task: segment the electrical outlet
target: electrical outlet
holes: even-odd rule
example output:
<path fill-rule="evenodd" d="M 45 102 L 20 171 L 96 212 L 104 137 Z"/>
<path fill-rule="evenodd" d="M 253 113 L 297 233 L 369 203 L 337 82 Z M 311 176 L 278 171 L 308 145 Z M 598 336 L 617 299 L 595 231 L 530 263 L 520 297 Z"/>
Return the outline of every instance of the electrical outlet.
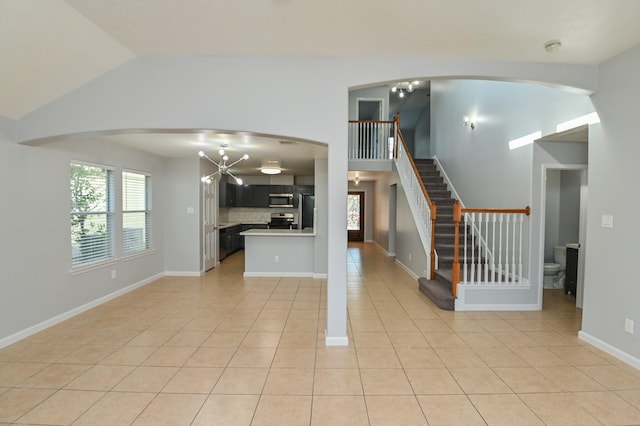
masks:
<path fill-rule="evenodd" d="M 602 215 L 601 220 L 601 227 L 604 228 L 613 228 L 613 216 L 611 215 Z"/>
<path fill-rule="evenodd" d="M 111 279 L 115 279 L 116 277 L 116 270 L 112 270 L 111 273 Z"/>
<path fill-rule="evenodd" d="M 629 333 L 630 334 L 634 334 L 634 321 L 630 319 L 626 318 L 628 319 L 625 319 L 625 332 Z"/>
<path fill-rule="evenodd" d="M 409 261 L 413 260 L 412 259 L 412 254 L 410 253 L 408 257 L 409 257 Z"/>
<path fill-rule="evenodd" d="M 279 256 L 275 255 L 277 256 L 274 256 L 274 261 L 277 263 L 279 263 Z"/>

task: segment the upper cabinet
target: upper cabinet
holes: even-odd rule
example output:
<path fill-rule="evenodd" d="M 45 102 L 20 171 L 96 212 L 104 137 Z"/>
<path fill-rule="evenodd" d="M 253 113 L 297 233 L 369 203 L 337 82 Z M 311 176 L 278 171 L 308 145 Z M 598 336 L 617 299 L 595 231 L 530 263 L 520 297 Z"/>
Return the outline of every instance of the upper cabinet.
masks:
<path fill-rule="evenodd" d="M 265 208 L 269 208 L 269 194 L 293 194 L 294 207 L 298 207 L 299 194 L 314 194 L 314 185 L 274 185 L 258 184 L 238 185 L 234 183 L 230 183 L 222 179 L 219 186 L 219 206 L 223 208 L 232 207 Z"/>

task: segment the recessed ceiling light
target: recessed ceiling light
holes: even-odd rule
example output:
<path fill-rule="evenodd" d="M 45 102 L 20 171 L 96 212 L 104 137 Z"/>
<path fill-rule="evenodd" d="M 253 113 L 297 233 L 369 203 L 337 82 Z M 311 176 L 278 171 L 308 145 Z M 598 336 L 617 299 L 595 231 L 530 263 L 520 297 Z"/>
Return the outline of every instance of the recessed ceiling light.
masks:
<path fill-rule="evenodd" d="M 558 40 L 550 40 L 544 44 L 544 47 L 547 52 L 552 53 L 559 51 L 559 50 L 562 45 L 560 41 Z"/>

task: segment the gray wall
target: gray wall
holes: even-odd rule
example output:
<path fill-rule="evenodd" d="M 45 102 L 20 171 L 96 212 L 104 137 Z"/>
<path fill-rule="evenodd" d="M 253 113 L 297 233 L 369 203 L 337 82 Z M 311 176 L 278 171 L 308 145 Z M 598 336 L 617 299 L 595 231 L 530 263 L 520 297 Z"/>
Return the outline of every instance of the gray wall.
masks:
<path fill-rule="evenodd" d="M 637 107 L 640 96 L 640 82 L 637 77 L 640 67 L 640 48 L 636 47 L 602 64 L 599 68 L 599 91 L 592 99 L 601 120 L 601 124 L 591 126 L 589 146 L 589 197 L 587 217 L 587 245 L 585 267 L 583 330 L 583 337 L 589 338 L 621 356 L 630 355 L 636 367 L 640 368 L 640 341 L 638 337 L 640 322 L 640 288 L 637 284 L 637 258 L 638 250 L 637 213 L 640 209 L 637 184 L 640 180 L 640 170 L 637 165 L 640 154 L 640 146 L 638 142 Z M 614 229 L 600 228 L 601 217 L 606 214 L 614 216 Z M 636 335 L 625 333 L 624 327 L 627 318 L 635 322 Z"/>
<path fill-rule="evenodd" d="M 465 207 L 523 208 L 528 205 L 533 209 L 529 219 L 531 241 L 528 237 L 523 239 L 523 259 L 530 259 L 530 264 L 523 265 L 525 275 L 533 285 L 529 290 L 501 292 L 496 290 L 490 295 L 476 291 L 467 294 L 465 304 L 485 304 L 498 305 L 507 303 L 532 309 L 541 303 L 540 295 L 542 260 L 542 249 L 537 237 L 545 234 L 539 223 L 544 212 L 540 211 L 541 199 L 536 194 L 541 165 L 534 161 L 534 144 L 511 150 L 507 147 L 509 141 L 540 130 L 543 135 L 555 133 L 557 124 L 593 112 L 593 107 L 589 97 L 537 85 L 505 82 L 472 80 L 432 81 L 431 112 L 432 133 L 431 144 L 432 153 L 439 159 Z M 464 116 L 474 116 L 477 124 L 474 130 L 462 125 Z M 586 163 L 586 154 L 570 152 L 572 163 Z M 554 149 L 566 146 L 559 143 Z"/>
<path fill-rule="evenodd" d="M 137 151 L 115 146 L 108 146 L 92 140 L 63 141 L 43 147 L 30 147 L 19 145 L 0 137 L 0 180 L 3 184 L 3 208 L 0 232 L 3 237 L 0 246 L 0 256 L 4 278 L 0 291 L 0 347 L 37 330 L 75 313 L 109 295 L 114 294 L 158 276 L 164 273 L 165 204 L 163 163 L 160 158 Z M 71 161 L 81 161 L 106 165 L 114 167 L 117 189 L 123 168 L 152 173 L 153 251 L 141 256 L 122 259 L 116 234 L 116 261 L 102 267 L 71 273 L 70 227 L 69 223 L 69 165 Z M 111 279 L 111 271 L 116 271 L 116 279 Z"/>

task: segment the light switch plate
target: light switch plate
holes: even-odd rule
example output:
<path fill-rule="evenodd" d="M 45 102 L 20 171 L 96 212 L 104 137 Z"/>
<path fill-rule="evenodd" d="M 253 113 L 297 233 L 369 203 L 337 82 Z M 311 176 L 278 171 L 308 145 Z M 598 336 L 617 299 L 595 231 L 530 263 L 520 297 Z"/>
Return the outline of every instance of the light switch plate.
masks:
<path fill-rule="evenodd" d="M 602 215 L 601 222 L 601 227 L 604 228 L 613 228 L 613 216 L 611 215 Z"/>
<path fill-rule="evenodd" d="M 630 334 L 634 334 L 634 321 L 630 319 L 626 318 L 628 319 L 625 319 L 625 332 L 629 333 Z"/>

